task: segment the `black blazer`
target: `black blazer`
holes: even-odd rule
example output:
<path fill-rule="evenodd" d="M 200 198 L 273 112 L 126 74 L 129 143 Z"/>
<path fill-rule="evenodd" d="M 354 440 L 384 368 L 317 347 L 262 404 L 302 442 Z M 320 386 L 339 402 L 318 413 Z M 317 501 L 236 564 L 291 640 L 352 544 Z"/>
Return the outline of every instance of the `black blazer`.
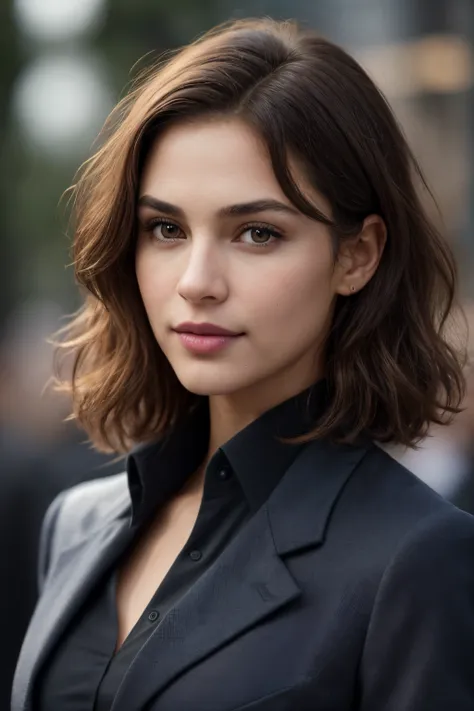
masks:
<path fill-rule="evenodd" d="M 377 447 L 337 447 L 315 441 L 303 449 L 267 501 L 237 535 L 214 564 L 163 619 L 125 676 L 112 711 L 289 711 L 472 711 L 474 707 L 474 517 L 453 507 Z M 130 499 L 125 474 L 82 485 L 60 496 L 49 510 L 42 534 L 41 575 L 44 589 L 20 654 L 13 691 L 13 711 L 32 711 L 32 689 L 38 670 L 68 622 L 97 581 L 101 571 L 118 557 L 130 538 Z"/>
<path fill-rule="evenodd" d="M 0 601 L 0 628 L 3 645 L 0 657 L 0 711 L 6 711 L 10 706 L 11 691 L 14 673 L 24 636 L 38 599 L 37 572 L 38 543 L 43 519 L 50 504 L 61 491 L 85 480 L 87 474 L 89 479 L 116 473 L 119 469 L 116 464 L 104 466 L 110 459 L 93 451 L 88 445 L 82 443 L 83 435 L 71 428 L 67 438 L 50 450 L 40 450 L 21 433 L 1 427 L 0 432 Z"/>

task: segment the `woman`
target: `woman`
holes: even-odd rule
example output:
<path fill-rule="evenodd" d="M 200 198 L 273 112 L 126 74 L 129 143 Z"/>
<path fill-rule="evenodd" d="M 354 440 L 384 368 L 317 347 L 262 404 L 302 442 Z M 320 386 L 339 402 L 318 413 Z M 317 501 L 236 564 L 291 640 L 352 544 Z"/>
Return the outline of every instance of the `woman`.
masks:
<path fill-rule="evenodd" d="M 315 709 L 327 711 L 471 711 L 474 703 L 474 520 L 447 503 L 375 445 L 376 440 L 414 445 L 431 422 L 444 422 L 457 410 L 464 387 L 460 361 L 442 334 L 454 300 L 455 272 L 450 252 L 425 215 L 412 183 L 415 163 L 384 100 L 362 69 L 341 49 L 293 25 L 264 21 L 240 22 L 217 29 L 151 72 L 112 116 L 109 139 L 85 167 L 76 194 L 75 268 L 79 282 L 90 292 L 83 310 L 72 323 L 68 342 L 76 357 L 71 386 L 76 415 L 98 447 L 124 452 L 134 443 L 125 474 L 74 488 L 55 501 L 45 520 L 41 544 L 41 598 L 20 655 L 13 695 L 13 711 L 202 711 Z"/>

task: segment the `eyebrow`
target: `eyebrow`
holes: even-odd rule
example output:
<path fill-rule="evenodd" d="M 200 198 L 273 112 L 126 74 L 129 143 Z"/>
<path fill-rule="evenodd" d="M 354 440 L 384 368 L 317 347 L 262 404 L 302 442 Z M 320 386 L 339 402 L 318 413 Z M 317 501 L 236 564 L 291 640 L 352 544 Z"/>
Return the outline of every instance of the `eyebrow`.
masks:
<path fill-rule="evenodd" d="M 273 199 L 261 199 L 255 201 L 230 205 L 219 209 L 217 214 L 219 217 L 242 216 L 268 211 L 274 211 L 294 215 L 300 215 L 299 211 L 295 208 L 291 206 Z M 147 206 L 175 217 L 183 219 L 185 215 L 184 211 L 179 207 L 167 202 L 148 195 L 143 195 L 138 202 L 138 206 Z"/>

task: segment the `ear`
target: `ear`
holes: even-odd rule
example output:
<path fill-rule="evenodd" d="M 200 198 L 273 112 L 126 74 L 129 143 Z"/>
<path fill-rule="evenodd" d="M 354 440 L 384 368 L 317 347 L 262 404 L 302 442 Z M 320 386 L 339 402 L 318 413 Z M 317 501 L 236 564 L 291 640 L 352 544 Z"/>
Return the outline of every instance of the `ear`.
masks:
<path fill-rule="evenodd" d="M 370 281 L 378 266 L 386 243 L 387 235 L 386 226 L 381 216 L 373 214 L 365 219 L 361 230 L 355 237 L 343 238 L 340 244 L 337 257 L 335 274 L 336 280 L 336 293 L 343 295 L 350 295 L 359 291 Z"/>

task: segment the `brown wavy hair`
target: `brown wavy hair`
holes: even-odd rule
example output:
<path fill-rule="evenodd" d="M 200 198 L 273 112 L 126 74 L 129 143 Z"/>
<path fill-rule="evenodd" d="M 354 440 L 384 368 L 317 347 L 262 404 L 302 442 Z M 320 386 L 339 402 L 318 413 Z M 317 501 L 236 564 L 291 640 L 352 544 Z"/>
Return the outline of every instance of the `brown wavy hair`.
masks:
<path fill-rule="evenodd" d="M 221 26 L 146 71 L 112 113 L 105 125 L 104 144 L 82 167 L 73 190 L 75 227 L 73 253 L 76 278 L 86 292 L 85 304 L 63 331 L 60 348 L 73 356 L 72 375 L 59 386 L 73 394 L 73 414 L 99 449 L 126 452 L 132 444 L 153 439 L 174 427 L 199 398 L 183 388 L 155 340 L 141 300 L 135 275 L 136 203 L 141 170 L 152 142 L 172 123 L 209 115 L 241 116 L 261 135 L 268 149 L 274 172 L 287 197 L 301 212 L 330 226 L 336 243 L 359 232 L 365 217 L 376 212 L 383 217 L 389 234 L 381 262 L 371 281 L 356 295 L 338 299 L 326 347 L 326 375 L 330 395 L 326 409 L 306 438 L 327 437 L 340 442 L 354 442 L 362 432 L 375 440 L 413 446 L 425 433 L 430 422 L 446 423 L 459 408 L 464 387 L 460 350 L 444 335 L 455 305 L 456 269 L 450 249 L 428 217 L 416 188 L 427 189 L 419 168 L 386 101 L 367 74 L 343 49 L 292 22 L 264 20 L 239 21 Z M 294 182 L 288 168 L 288 154 L 302 160 L 313 186 L 328 199 L 333 209 L 331 220 L 308 203 Z"/>

